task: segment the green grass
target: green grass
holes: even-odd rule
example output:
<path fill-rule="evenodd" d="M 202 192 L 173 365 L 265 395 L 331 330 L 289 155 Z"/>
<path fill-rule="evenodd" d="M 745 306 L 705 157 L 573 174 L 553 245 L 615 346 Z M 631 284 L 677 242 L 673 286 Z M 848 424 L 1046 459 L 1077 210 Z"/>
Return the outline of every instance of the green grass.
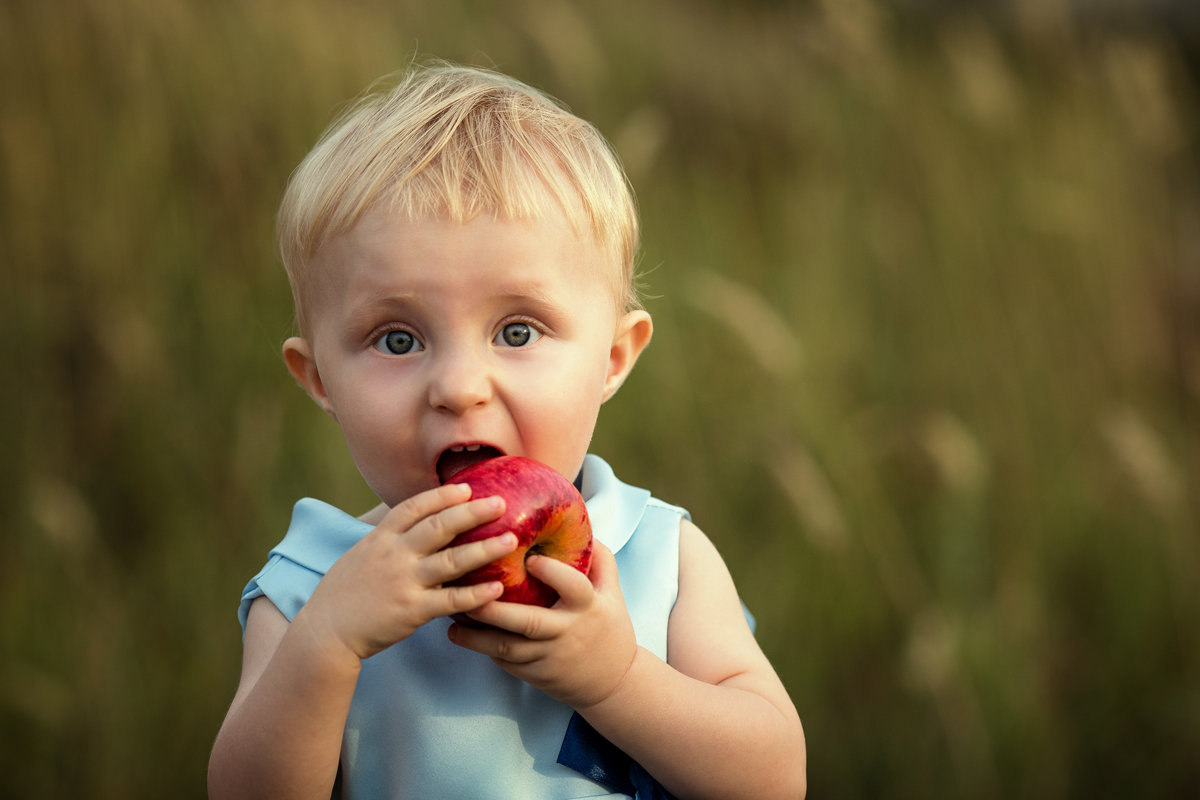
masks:
<path fill-rule="evenodd" d="M 604 409 L 595 445 L 625 477 L 687 507 L 722 550 L 760 624 L 759 635 L 806 721 L 813 797 L 1183 797 L 1200 790 L 1200 427 L 1200 198 L 1194 93 L 1168 40 L 1149 31 L 1000 27 L 969 16 L 920 22 L 875 4 L 586 3 L 273 3 L 21 2 L 0 8 L 0 267 L 0 345 L 8 389 L 0 397 L 7 430 L 0 476 L 0 733 L 0 796 L 105 798 L 202 796 L 208 750 L 237 680 L 241 636 L 234 616 L 239 590 L 283 532 L 293 500 L 308 493 L 354 509 L 370 502 L 335 430 L 288 379 L 277 350 L 290 328 L 290 297 L 271 245 L 274 209 L 288 174 L 342 102 L 419 53 L 496 66 L 557 94 L 613 138 L 637 187 L 645 225 L 643 262 L 657 338 L 622 393 Z"/>

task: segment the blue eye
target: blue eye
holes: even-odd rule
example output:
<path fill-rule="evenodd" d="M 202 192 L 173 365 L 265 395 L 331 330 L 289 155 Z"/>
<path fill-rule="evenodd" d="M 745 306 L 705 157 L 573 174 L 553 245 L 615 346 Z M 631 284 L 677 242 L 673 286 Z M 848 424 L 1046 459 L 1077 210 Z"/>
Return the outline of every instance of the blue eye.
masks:
<path fill-rule="evenodd" d="M 374 344 L 375 349 L 386 354 L 397 355 L 403 355 L 423 350 L 424 348 L 420 341 L 409 331 L 401 329 L 395 329 L 387 332 L 380 336 Z"/>
<path fill-rule="evenodd" d="M 527 323 L 519 322 L 513 322 L 504 326 L 494 340 L 496 344 L 511 347 L 523 347 L 535 341 L 541 337 L 542 333 Z"/>

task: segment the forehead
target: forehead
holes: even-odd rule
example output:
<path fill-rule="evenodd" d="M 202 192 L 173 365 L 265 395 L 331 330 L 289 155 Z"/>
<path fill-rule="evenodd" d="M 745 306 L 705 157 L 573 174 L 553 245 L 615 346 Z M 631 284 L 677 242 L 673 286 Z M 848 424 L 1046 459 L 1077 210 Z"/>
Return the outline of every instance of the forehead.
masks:
<path fill-rule="evenodd" d="M 606 295 L 617 301 L 614 258 L 592 237 L 575 229 L 560 212 L 529 219 L 509 220 L 483 214 L 463 223 L 442 215 L 411 220 L 405 213 L 379 207 L 367 213 L 354 228 L 330 241 L 317 255 L 316 269 L 323 274 L 325 287 L 364 296 L 401 291 L 414 294 L 444 292 L 478 295 L 485 290 L 490 294 L 530 295 L 568 288 L 599 301 Z"/>

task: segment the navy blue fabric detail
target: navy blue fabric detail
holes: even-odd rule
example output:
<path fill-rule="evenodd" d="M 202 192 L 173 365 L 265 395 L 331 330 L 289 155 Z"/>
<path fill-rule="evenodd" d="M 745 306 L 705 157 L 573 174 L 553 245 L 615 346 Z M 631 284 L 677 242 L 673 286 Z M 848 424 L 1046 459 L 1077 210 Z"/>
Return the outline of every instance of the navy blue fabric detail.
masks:
<path fill-rule="evenodd" d="M 557 762 L 603 785 L 611 791 L 626 794 L 638 800 L 676 800 L 673 796 L 664 788 L 639 764 L 602 736 L 585 720 L 577 712 L 571 716 Z"/>

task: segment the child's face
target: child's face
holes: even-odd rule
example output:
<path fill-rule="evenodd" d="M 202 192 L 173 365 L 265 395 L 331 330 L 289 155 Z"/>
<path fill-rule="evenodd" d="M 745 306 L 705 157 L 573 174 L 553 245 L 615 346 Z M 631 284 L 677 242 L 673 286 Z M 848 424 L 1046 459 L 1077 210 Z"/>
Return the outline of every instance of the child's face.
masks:
<path fill-rule="evenodd" d="M 447 454 L 477 448 L 483 453 L 530 456 L 546 463 L 573 480 L 586 454 L 601 403 L 617 389 L 651 335 L 651 322 L 644 312 L 621 313 L 613 295 L 602 250 L 590 239 L 576 235 L 560 213 L 530 222 L 506 222 L 482 216 L 464 225 L 437 219 L 411 221 L 375 209 L 353 230 L 324 246 L 312 267 L 323 275 L 311 303 L 309 339 L 289 339 L 283 350 L 290 370 L 318 404 L 339 422 L 354 460 L 368 484 L 388 506 L 440 483 L 462 458 Z"/>

